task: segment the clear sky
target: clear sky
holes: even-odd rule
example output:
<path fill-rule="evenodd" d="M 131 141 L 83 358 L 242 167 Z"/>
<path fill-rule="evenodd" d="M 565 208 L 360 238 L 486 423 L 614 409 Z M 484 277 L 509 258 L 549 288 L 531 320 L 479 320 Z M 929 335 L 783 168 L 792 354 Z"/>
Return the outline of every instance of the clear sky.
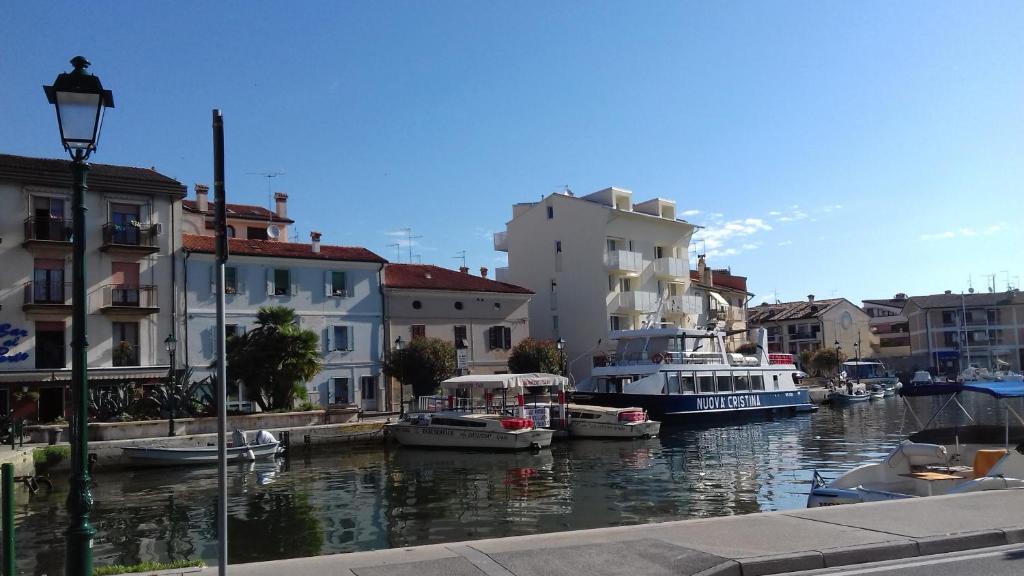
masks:
<path fill-rule="evenodd" d="M 969 276 L 980 290 L 995 273 L 997 288 L 1020 284 L 1024 271 L 1024 3 L 876 1 L 618 2 L 176 2 L 5 2 L 0 17 L 0 153 L 62 157 L 54 115 L 42 91 L 77 53 L 88 57 L 114 99 L 94 162 L 154 167 L 188 185 L 212 182 L 210 109 L 225 111 L 228 199 L 267 206 L 267 179 L 253 172 L 285 172 L 272 180 L 274 190 L 286 191 L 301 240 L 317 229 L 326 243 L 365 246 L 394 261 L 397 229 L 412 227 L 421 261 L 454 268 L 463 249 L 472 268 L 502 266 L 505 254 L 494 252 L 490 237 L 511 217 L 511 204 L 540 198 L 567 185 L 579 195 L 612 185 L 631 189 L 638 200 L 657 196 L 674 199 L 685 218 L 704 227 L 698 244 L 713 264 L 747 276 L 756 300 L 843 296 L 853 300 L 966 289 Z"/>

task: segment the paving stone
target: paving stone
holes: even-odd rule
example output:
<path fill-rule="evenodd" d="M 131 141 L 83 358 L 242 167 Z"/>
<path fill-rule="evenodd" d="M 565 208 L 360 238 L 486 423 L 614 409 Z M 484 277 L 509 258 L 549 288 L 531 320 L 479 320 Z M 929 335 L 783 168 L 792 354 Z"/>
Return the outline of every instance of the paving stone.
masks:
<path fill-rule="evenodd" d="M 720 557 L 672 545 L 655 539 L 643 539 L 626 542 L 584 545 L 500 553 L 489 555 L 497 562 L 518 576 L 578 576 L 583 573 L 592 576 L 620 576 L 627 574 L 650 576 L 688 576 L 714 569 L 728 561 Z"/>

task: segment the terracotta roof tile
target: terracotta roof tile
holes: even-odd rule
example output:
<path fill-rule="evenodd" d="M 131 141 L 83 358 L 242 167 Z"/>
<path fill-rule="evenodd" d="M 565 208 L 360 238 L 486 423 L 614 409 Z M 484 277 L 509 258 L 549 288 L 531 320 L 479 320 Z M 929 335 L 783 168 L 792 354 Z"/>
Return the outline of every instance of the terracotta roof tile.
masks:
<path fill-rule="evenodd" d="M 773 304 L 765 303 L 755 307 L 748 308 L 748 322 L 752 324 L 760 324 L 770 322 L 816 318 L 822 315 L 834 305 L 842 302 L 843 298 L 808 301 L 802 301 Z"/>
<path fill-rule="evenodd" d="M 229 254 L 241 256 L 259 256 L 302 259 L 386 263 L 384 258 L 362 247 L 349 247 L 321 245 L 320 252 L 314 253 L 310 244 L 261 240 L 239 239 L 229 239 Z M 211 254 L 215 253 L 215 238 L 211 236 L 182 235 L 184 251 Z"/>
<path fill-rule="evenodd" d="M 289 223 L 294 223 L 294 221 L 288 218 L 283 218 L 279 216 L 274 212 L 260 206 L 251 205 L 226 203 L 227 217 L 232 218 Z M 183 200 L 182 205 L 183 209 L 189 212 L 200 213 L 196 200 Z M 213 201 L 208 204 L 208 214 L 213 214 Z"/>
<path fill-rule="evenodd" d="M 531 290 L 519 286 L 433 265 L 397 264 L 388 264 L 385 269 L 385 287 L 390 288 L 479 292 L 533 294 Z"/>
<path fill-rule="evenodd" d="M 731 275 L 728 271 L 724 270 L 712 270 L 713 275 L 712 278 L 714 287 L 722 287 L 744 292 L 747 292 L 746 285 L 747 277 Z M 697 270 L 690 270 L 690 277 L 691 281 L 703 284 L 702 280 Z"/>

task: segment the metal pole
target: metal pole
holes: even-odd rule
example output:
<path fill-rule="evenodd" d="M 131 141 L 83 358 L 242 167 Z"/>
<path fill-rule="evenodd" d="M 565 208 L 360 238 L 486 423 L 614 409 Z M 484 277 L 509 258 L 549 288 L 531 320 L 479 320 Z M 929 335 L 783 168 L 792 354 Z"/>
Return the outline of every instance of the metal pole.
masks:
<path fill-rule="evenodd" d="M 227 398 L 226 390 L 225 309 L 224 277 L 225 263 L 228 257 L 225 216 L 224 154 L 223 123 L 222 112 L 218 109 L 213 109 L 214 182 L 215 204 L 216 258 L 216 327 L 215 338 L 217 355 L 216 359 L 218 423 L 218 506 L 217 510 L 218 556 L 218 574 L 222 576 L 227 573 L 228 550 L 227 499 L 226 406 Z"/>
<path fill-rule="evenodd" d="M 3 463 L 2 468 L 2 509 L 3 523 L 2 527 L 3 533 L 3 576 L 15 576 L 15 544 L 14 521 L 14 505 L 13 501 L 14 495 L 14 463 Z"/>
<path fill-rule="evenodd" d="M 86 279 L 86 181 L 89 168 L 85 161 L 85 152 L 79 148 L 75 154 L 72 166 L 74 184 L 73 197 L 73 215 L 72 350 L 72 408 L 69 428 L 70 442 L 70 488 L 67 501 L 70 522 L 66 534 L 66 551 L 65 574 L 92 575 L 92 550 L 95 531 L 89 517 L 93 502 L 90 486 L 91 480 L 87 465 L 88 443 L 88 384 L 87 361 L 88 357 Z"/>
<path fill-rule="evenodd" d="M 169 355 L 170 365 L 168 381 L 169 417 L 169 424 L 168 435 L 172 437 L 176 436 L 175 416 L 176 400 L 176 390 L 175 355 L 175 350 L 170 350 Z"/>

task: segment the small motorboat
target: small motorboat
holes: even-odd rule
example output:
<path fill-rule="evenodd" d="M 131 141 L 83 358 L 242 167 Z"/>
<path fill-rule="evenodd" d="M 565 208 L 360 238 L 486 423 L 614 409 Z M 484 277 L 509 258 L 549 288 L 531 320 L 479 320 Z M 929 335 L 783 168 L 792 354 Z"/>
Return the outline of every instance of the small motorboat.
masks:
<path fill-rule="evenodd" d="M 192 447 L 139 447 L 123 447 L 122 452 L 132 464 L 155 466 L 192 465 L 201 465 L 218 464 L 218 446 Z M 275 457 L 281 450 L 280 443 L 269 431 L 260 430 L 252 442 L 248 441 L 244 432 L 236 429 L 233 433 L 233 441 L 227 448 L 227 462 L 251 462 L 259 459 Z"/>
<path fill-rule="evenodd" d="M 869 394 L 872 400 L 880 399 L 884 399 L 886 395 L 886 390 L 885 386 L 878 384 L 871 386 Z"/>
<path fill-rule="evenodd" d="M 829 398 L 833 403 L 844 404 L 865 402 L 871 399 L 871 395 L 862 389 L 856 389 L 851 393 L 843 391 L 834 391 L 830 394 Z"/>
<path fill-rule="evenodd" d="M 650 438 L 657 436 L 660 431 L 660 422 L 649 419 L 647 413 L 641 408 L 634 407 L 620 408 L 591 405 L 569 404 L 567 408 L 568 416 L 568 429 L 570 437 L 585 438 L 623 438 L 627 439 Z"/>

